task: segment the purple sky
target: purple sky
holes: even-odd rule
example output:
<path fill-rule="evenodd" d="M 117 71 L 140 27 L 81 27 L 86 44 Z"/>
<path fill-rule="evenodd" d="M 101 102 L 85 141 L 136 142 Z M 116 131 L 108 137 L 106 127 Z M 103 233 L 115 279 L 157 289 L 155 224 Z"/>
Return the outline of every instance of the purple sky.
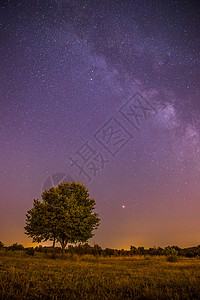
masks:
<path fill-rule="evenodd" d="M 96 1 L 51 0 L 47 1 L 11 1 L 7 0 L 0 3 L 0 24 L 1 28 L 0 43 L 1 58 L 0 89 L 0 238 L 7 245 L 17 242 L 30 245 L 31 239 L 24 235 L 25 214 L 32 206 L 34 198 L 40 198 L 43 189 L 66 179 L 78 181 L 86 185 L 91 195 L 96 201 L 96 209 L 101 219 L 101 224 L 90 243 L 99 243 L 102 247 L 127 248 L 131 245 L 148 247 L 157 246 L 177 245 L 183 247 L 200 244 L 200 90 L 199 86 L 200 74 L 200 8 L 199 1 L 139 1 Z"/>

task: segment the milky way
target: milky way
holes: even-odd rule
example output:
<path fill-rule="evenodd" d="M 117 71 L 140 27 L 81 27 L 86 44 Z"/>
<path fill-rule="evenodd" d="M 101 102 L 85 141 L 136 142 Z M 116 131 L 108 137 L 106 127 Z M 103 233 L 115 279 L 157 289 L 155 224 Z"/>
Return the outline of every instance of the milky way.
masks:
<path fill-rule="evenodd" d="M 187 246 L 199 244 L 200 210 L 200 105 L 199 97 L 200 61 L 200 1 L 56 1 L 1 1 L 0 14 L 1 35 L 0 40 L 1 61 L 0 118 L 0 171 L 1 177 L 0 214 L 1 238 L 4 243 L 22 242 L 26 244 L 31 243 L 24 235 L 25 212 L 31 208 L 34 198 L 40 198 L 42 190 L 65 179 L 78 181 L 85 184 L 96 201 L 101 224 L 92 241 L 98 243 L 104 247 L 128 248 L 132 244 L 139 246 L 146 246 L 176 244 L 180 246 Z M 146 111 L 140 109 L 138 117 L 134 118 L 135 124 L 129 120 L 133 115 L 122 113 L 132 105 L 137 111 L 139 103 L 146 106 Z M 113 130 L 117 132 L 109 149 L 109 134 Z"/>

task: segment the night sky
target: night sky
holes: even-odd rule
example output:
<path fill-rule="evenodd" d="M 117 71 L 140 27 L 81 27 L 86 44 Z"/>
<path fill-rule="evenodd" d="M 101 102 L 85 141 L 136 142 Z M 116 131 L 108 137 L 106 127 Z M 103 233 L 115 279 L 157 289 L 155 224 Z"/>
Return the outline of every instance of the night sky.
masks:
<path fill-rule="evenodd" d="M 186 247 L 200 244 L 200 88 L 200 1 L 169 0 L 153 1 L 148 0 L 124 1 L 83 1 L 79 0 L 13 1 L 0 1 L 0 56 L 1 60 L 0 89 L 0 240 L 8 245 L 16 242 L 31 246 L 31 240 L 24 235 L 25 217 L 26 211 L 32 208 L 34 198 L 41 198 L 42 191 L 62 181 L 79 181 L 87 186 L 91 195 L 96 201 L 96 209 L 101 219 L 101 224 L 89 244 L 97 243 L 104 248 L 108 247 L 129 249 L 130 245 L 149 247 L 175 245 Z"/>

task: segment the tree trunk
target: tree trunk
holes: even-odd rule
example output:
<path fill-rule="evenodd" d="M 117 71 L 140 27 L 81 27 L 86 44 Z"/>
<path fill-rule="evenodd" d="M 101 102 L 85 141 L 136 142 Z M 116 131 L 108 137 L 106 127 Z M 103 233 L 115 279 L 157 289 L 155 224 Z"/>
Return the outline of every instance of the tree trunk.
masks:
<path fill-rule="evenodd" d="M 64 257 L 65 251 L 65 246 L 63 244 L 62 249 L 62 259 Z"/>
<path fill-rule="evenodd" d="M 60 242 L 62 249 L 62 258 L 64 258 L 65 250 L 67 243 L 67 241 L 64 240 L 60 241 Z"/>
<path fill-rule="evenodd" d="M 55 238 L 54 236 L 53 243 L 53 249 L 55 246 Z"/>

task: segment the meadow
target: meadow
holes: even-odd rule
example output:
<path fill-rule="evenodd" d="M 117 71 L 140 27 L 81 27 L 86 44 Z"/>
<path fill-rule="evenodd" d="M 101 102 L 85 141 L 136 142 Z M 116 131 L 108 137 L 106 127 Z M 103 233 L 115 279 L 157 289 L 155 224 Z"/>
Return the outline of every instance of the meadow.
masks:
<path fill-rule="evenodd" d="M 178 262 L 168 262 L 165 256 L 142 256 L 120 257 L 97 257 L 90 255 L 66 255 L 65 259 L 58 258 L 54 259 L 46 258 L 40 255 L 33 257 L 21 255 L 20 252 L 16 253 L 0 252 L 0 299 L 7 299 L 87 299 L 182 299 L 200 299 L 200 258 L 179 258 Z"/>

